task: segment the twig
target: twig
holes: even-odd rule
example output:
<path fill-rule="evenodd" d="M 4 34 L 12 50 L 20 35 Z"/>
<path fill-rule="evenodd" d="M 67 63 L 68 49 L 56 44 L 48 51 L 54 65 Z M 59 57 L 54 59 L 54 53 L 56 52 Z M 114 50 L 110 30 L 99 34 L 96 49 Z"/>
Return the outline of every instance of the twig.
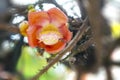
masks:
<path fill-rule="evenodd" d="M 112 61 L 110 63 L 111 65 L 120 66 L 120 62 L 116 62 Z"/>
<path fill-rule="evenodd" d="M 34 76 L 31 80 L 36 80 L 44 73 L 51 67 L 61 59 L 63 55 L 64 55 L 73 48 L 80 39 L 84 33 L 87 28 L 86 24 L 88 20 L 88 18 L 86 18 L 83 23 L 81 27 L 74 38 L 73 38 L 70 42 L 66 47 L 65 49 L 58 53 L 58 55 L 52 60 L 51 61 L 48 65 L 41 70 L 40 71 L 39 73 Z"/>
<path fill-rule="evenodd" d="M 107 76 L 107 80 L 113 80 L 110 67 L 105 67 L 106 69 Z"/>
<path fill-rule="evenodd" d="M 3 30 L 14 33 L 19 33 L 19 28 L 13 25 L 7 24 L 0 24 L 0 30 Z"/>
<path fill-rule="evenodd" d="M 89 40 L 82 44 L 78 46 L 74 47 L 75 48 L 71 50 L 71 53 L 73 54 L 70 54 L 66 57 L 63 59 L 62 60 L 63 62 L 68 58 L 71 56 L 73 56 L 81 52 L 86 50 L 93 42 L 93 39 L 91 37 Z"/>
<path fill-rule="evenodd" d="M 65 9 L 56 2 L 56 0 L 50 0 L 51 2 L 52 3 L 56 5 L 56 7 L 60 8 L 67 16 L 67 13 Z"/>
<path fill-rule="evenodd" d="M 81 18 L 84 19 L 85 19 L 85 18 L 87 15 L 84 5 L 82 0 L 78 0 L 76 1 L 80 4 L 78 4 L 81 14 Z"/>
<path fill-rule="evenodd" d="M 93 38 L 90 38 L 89 40 L 82 44 L 78 46 L 77 46 L 76 50 L 77 49 L 75 53 L 81 52 L 87 49 L 93 42 Z"/>

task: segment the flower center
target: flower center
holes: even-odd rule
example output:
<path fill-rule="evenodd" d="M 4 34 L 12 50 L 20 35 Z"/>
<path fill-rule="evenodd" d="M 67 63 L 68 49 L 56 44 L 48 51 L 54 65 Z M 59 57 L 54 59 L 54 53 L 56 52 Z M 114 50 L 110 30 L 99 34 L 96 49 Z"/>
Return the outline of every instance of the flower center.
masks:
<path fill-rule="evenodd" d="M 38 39 L 41 41 L 39 42 L 42 42 L 47 45 L 53 45 L 57 43 L 58 42 L 61 37 L 62 39 L 62 36 L 58 29 L 58 28 L 51 24 L 48 25 L 43 27 L 44 28 L 40 31 Z"/>

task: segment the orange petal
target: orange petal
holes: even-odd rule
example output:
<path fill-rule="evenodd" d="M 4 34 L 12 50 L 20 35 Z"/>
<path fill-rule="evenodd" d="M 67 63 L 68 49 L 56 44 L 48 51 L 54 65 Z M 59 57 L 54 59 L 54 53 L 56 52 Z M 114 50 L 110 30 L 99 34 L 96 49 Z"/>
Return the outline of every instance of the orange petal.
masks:
<path fill-rule="evenodd" d="M 66 44 L 67 43 L 65 43 L 61 41 L 60 41 L 54 45 L 48 46 L 50 45 L 46 45 L 45 49 L 48 53 L 53 54 L 54 54 L 64 49 L 64 48 Z"/>
<path fill-rule="evenodd" d="M 54 25 L 59 27 L 60 26 L 68 22 L 68 19 L 66 15 L 60 10 L 56 8 L 50 8 L 52 9 L 48 10 L 48 14 L 50 17 L 51 23 L 54 24 Z"/>
<path fill-rule="evenodd" d="M 30 26 L 36 25 L 39 26 L 37 25 L 41 26 L 44 26 L 48 24 L 49 24 L 49 17 L 47 13 L 48 12 L 42 11 L 38 11 L 40 12 L 29 12 L 28 17 L 28 19 Z"/>
<path fill-rule="evenodd" d="M 45 48 L 47 46 L 42 42 L 40 42 L 39 45 L 40 48 Z"/>
<path fill-rule="evenodd" d="M 33 26 L 32 26 L 28 28 L 27 31 L 28 42 L 31 47 L 36 47 L 38 45 L 38 41 L 36 37 L 36 33 L 38 29 L 37 27 Z"/>
<path fill-rule="evenodd" d="M 71 30 L 69 30 L 67 25 L 62 25 L 64 26 L 59 27 L 59 29 L 62 35 L 63 35 L 63 39 L 68 42 L 71 40 L 72 36 L 72 32 L 69 31 Z"/>

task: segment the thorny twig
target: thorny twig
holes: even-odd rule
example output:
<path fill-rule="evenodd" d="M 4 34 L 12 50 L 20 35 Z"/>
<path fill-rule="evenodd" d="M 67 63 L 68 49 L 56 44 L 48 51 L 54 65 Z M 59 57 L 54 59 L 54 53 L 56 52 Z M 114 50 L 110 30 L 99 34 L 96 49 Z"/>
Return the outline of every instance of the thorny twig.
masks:
<path fill-rule="evenodd" d="M 51 61 L 48 65 L 41 70 L 40 71 L 37 75 L 36 75 L 30 80 L 36 80 L 44 73 L 51 67 L 61 59 L 63 55 L 64 55 L 68 52 L 72 50 L 71 49 L 76 45 L 77 41 L 79 41 L 80 37 L 81 38 L 85 31 L 88 27 L 87 28 L 86 24 L 88 20 L 87 18 L 86 18 L 83 23 L 81 27 L 74 38 L 72 39 L 63 51 L 59 52 L 57 56 L 52 60 Z"/>
<path fill-rule="evenodd" d="M 79 52 L 79 53 L 86 50 L 90 45 L 94 43 L 93 40 L 93 38 L 90 38 L 89 40 L 82 44 L 78 46 L 77 46 L 76 50 L 73 50 L 73 53 L 76 54 Z"/>

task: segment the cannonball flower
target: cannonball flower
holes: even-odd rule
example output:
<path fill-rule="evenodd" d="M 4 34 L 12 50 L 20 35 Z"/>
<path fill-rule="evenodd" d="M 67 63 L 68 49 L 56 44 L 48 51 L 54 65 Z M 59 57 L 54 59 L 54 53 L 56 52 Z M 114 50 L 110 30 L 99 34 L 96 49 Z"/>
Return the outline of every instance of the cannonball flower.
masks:
<path fill-rule="evenodd" d="M 28 38 L 28 42 L 31 47 L 39 47 L 45 49 L 45 51 L 51 54 L 54 54 L 60 51 L 65 48 L 66 44 L 67 43 L 71 40 L 72 36 L 72 31 L 71 33 L 69 29 L 68 28 L 68 19 L 66 15 L 59 9 L 55 7 L 56 8 L 52 8 L 47 11 L 41 11 L 29 12 L 28 15 L 28 25 L 29 25 L 27 29 L 26 28 L 26 33 Z"/>

